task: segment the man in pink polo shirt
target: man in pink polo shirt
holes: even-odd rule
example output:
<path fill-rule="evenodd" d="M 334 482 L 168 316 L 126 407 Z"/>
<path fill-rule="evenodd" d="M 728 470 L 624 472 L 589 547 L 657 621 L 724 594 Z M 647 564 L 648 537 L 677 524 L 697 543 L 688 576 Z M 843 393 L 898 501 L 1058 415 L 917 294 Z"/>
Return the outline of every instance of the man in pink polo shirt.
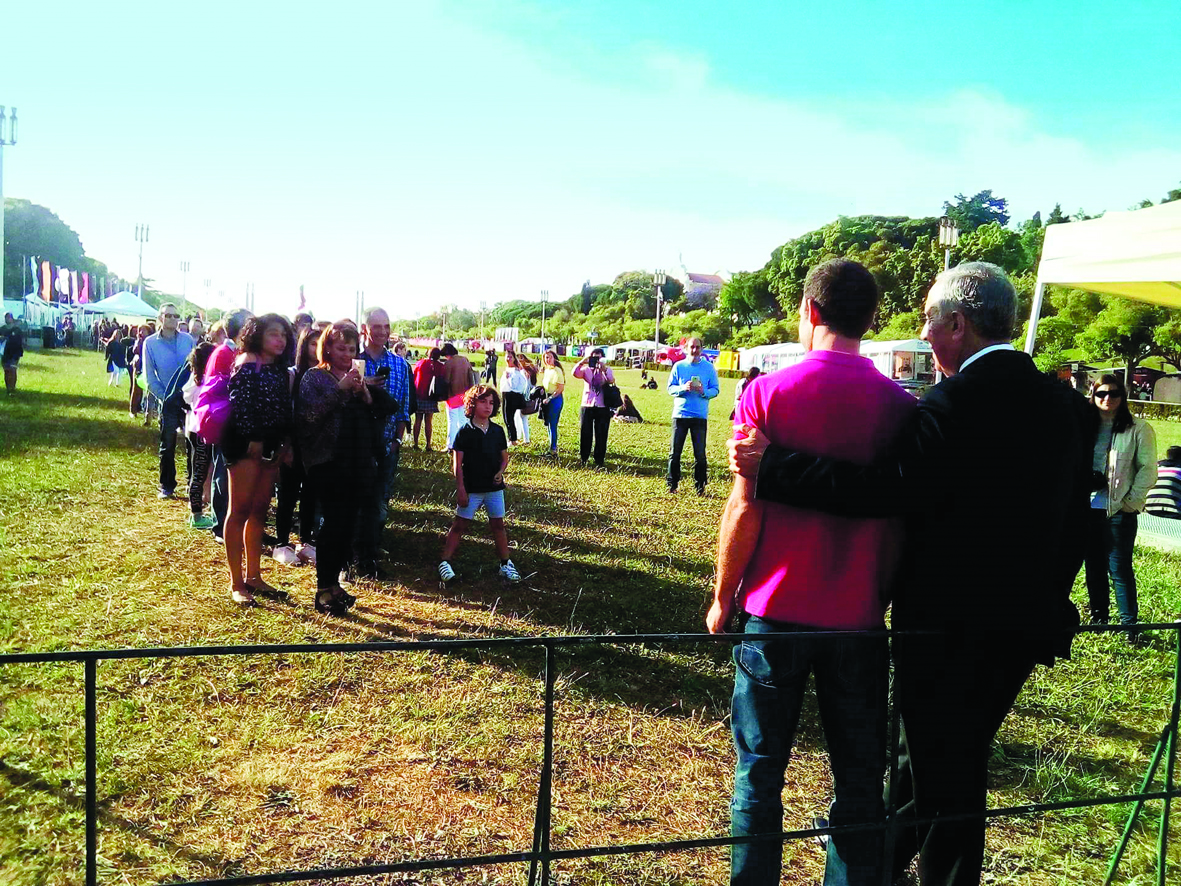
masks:
<path fill-rule="evenodd" d="M 754 481 L 737 475 L 720 524 L 714 601 L 706 620 L 711 633 L 724 632 L 735 609 L 747 639 L 734 648 L 736 668 L 731 725 L 738 758 L 730 825 L 734 837 L 783 832 L 782 789 L 809 673 L 815 673 L 817 696 L 835 784 L 830 826 L 883 822 L 882 783 L 886 761 L 887 646 L 884 637 L 754 639 L 754 635 L 782 632 L 881 630 L 900 538 L 898 526 L 890 520 L 846 518 L 755 500 Z M 877 312 L 878 288 L 871 273 L 856 262 L 838 258 L 814 268 L 807 277 L 800 307 L 799 337 L 807 352 L 801 363 L 753 380 L 744 392 L 734 423 L 756 427 L 777 444 L 869 465 L 890 444 L 915 407 L 915 401 L 859 354 L 860 341 Z M 867 831 L 829 840 L 824 886 L 881 883 L 882 832 Z M 779 884 L 782 842 L 773 839 L 732 847 L 732 884 Z"/>

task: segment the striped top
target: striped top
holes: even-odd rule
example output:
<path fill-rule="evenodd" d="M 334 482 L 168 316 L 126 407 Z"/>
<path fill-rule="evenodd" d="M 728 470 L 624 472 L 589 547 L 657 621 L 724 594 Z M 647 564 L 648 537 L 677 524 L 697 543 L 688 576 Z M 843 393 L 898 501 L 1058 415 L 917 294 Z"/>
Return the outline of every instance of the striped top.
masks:
<path fill-rule="evenodd" d="M 1149 492 L 1147 498 L 1146 511 L 1150 514 L 1157 516 L 1176 519 L 1181 519 L 1181 462 L 1166 459 L 1158 462 L 1158 479 Z"/>

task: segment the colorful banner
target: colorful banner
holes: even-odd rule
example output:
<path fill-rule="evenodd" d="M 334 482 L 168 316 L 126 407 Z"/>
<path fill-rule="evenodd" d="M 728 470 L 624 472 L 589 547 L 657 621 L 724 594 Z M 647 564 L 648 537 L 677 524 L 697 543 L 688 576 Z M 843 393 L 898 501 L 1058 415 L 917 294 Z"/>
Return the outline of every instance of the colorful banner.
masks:
<path fill-rule="evenodd" d="M 55 296 L 52 300 L 59 303 L 69 301 L 70 285 L 70 274 L 69 269 L 62 267 L 58 267 L 55 282 Z"/>
<path fill-rule="evenodd" d="M 51 293 L 52 279 L 52 270 L 50 261 L 41 261 L 40 288 L 40 294 L 44 301 L 48 302 L 52 301 Z"/>
<path fill-rule="evenodd" d="M 90 276 L 88 272 L 82 272 L 81 277 L 81 287 L 78 299 L 78 304 L 88 304 L 90 300 Z"/>

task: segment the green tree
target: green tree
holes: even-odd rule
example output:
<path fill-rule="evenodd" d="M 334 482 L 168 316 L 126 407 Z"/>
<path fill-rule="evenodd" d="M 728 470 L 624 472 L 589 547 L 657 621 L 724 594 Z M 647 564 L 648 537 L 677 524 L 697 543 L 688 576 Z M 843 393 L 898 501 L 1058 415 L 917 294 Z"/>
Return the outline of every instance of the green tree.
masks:
<path fill-rule="evenodd" d="M 918 338 L 924 324 L 924 318 L 921 309 L 902 313 L 896 314 L 874 334 L 872 338 L 882 341 L 897 341 Z"/>
<path fill-rule="evenodd" d="M 1010 216 L 1008 211 L 1007 202 L 1004 198 L 994 197 L 990 189 L 981 191 L 971 197 L 967 197 L 962 194 L 955 195 L 954 202 L 944 202 L 944 213 L 955 221 L 958 228 L 965 233 L 970 233 L 982 226 L 995 223 L 1002 227 L 1008 224 Z"/>
<path fill-rule="evenodd" d="M 771 290 L 767 275 L 767 268 L 754 272 L 740 272 L 733 275 L 731 279 L 724 284 L 718 297 L 718 309 L 725 316 L 734 317 L 737 322 L 745 326 L 759 323 L 766 319 L 776 319 L 783 316 L 782 308 Z"/>
<path fill-rule="evenodd" d="M 1166 310 L 1157 306 L 1113 296 L 1100 296 L 1104 307 L 1079 337 L 1079 343 L 1093 359 L 1117 359 L 1128 368 L 1129 374 L 1145 358 L 1153 354 L 1157 348 L 1154 336 L 1155 328 L 1168 319 Z"/>

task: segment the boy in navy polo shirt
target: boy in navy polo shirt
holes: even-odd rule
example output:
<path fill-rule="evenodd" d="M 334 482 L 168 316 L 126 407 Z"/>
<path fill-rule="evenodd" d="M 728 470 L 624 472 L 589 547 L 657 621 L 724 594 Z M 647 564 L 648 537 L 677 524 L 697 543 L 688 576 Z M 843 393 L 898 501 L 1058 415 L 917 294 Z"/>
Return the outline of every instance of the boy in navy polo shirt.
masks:
<path fill-rule="evenodd" d="M 454 555 L 465 531 L 480 508 L 484 507 L 500 561 L 499 576 L 511 582 L 520 581 L 521 576 L 510 559 L 507 535 L 504 525 L 504 475 L 509 459 L 507 438 L 502 427 L 490 420 L 500 411 L 500 397 L 494 388 L 479 383 L 464 393 L 464 411 L 469 422 L 457 432 L 453 448 L 453 463 L 457 492 L 457 509 L 455 519 L 446 537 L 439 567 L 439 578 L 444 585 L 457 576 L 449 561 Z"/>

